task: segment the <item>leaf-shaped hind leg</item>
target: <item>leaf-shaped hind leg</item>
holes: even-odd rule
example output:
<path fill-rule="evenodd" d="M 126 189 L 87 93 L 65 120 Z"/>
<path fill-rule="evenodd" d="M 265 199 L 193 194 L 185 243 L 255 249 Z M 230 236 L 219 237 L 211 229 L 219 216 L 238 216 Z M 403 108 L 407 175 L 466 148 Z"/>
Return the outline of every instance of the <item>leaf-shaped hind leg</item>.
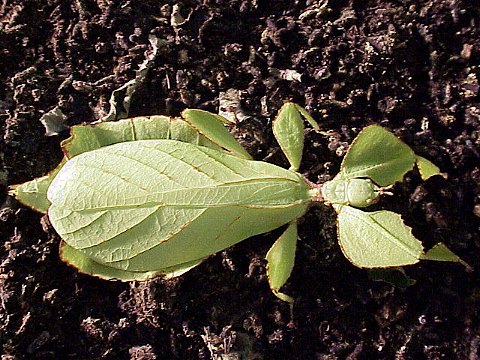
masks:
<path fill-rule="evenodd" d="M 182 112 L 182 118 L 200 133 L 214 143 L 227 150 L 238 157 L 246 159 L 251 159 L 251 157 L 248 153 L 229 132 L 225 126 L 228 120 L 217 114 L 214 114 L 206 111 L 193 109 L 187 109 Z"/>
<path fill-rule="evenodd" d="M 294 265 L 297 239 L 297 225 L 296 221 L 292 221 L 284 232 L 271 247 L 266 256 L 267 264 L 267 275 L 271 290 L 278 298 L 291 304 L 293 303 L 293 298 L 281 292 L 280 289 L 286 282 L 290 276 Z"/>

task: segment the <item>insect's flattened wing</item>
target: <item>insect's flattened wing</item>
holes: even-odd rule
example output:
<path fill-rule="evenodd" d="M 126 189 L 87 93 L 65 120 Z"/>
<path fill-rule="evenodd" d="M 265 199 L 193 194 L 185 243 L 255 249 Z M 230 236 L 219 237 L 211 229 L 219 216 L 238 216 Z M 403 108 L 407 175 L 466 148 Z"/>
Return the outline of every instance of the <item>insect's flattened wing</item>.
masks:
<path fill-rule="evenodd" d="M 295 171 L 299 169 L 301 162 L 304 144 L 304 126 L 302 117 L 294 103 L 285 103 L 282 107 L 277 116 L 273 122 L 273 132 L 278 143 L 291 165 L 291 168 Z"/>
<path fill-rule="evenodd" d="M 411 148 L 385 129 L 379 126 L 373 125 L 362 130 L 353 142 L 348 151 L 342 163 L 340 173 L 335 177 L 339 179 L 348 179 L 362 177 L 366 177 L 371 179 L 377 184 L 381 186 L 387 186 L 402 180 L 404 175 L 413 168 L 415 161 L 415 156 Z"/>
<path fill-rule="evenodd" d="M 195 188 L 215 185 L 220 183 L 206 172 L 202 170 L 210 159 L 193 159 L 188 163 L 171 154 L 177 149 L 173 146 L 157 152 L 158 141 L 145 141 L 119 144 L 80 155 L 69 161 L 55 179 L 48 191 L 48 197 L 52 204 L 49 210 L 49 217 L 54 227 L 66 242 L 77 249 L 90 248 L 110 243 L 112 239 L 127 235 L 134 239 L 144 239 L 146 248 L 152 244 L 147 241 L 157 241 L 168 235 L 148 232 L 143 233 L 145 227 L 162 228 L 165 232 L 174 231 L 194 216 L 192 212 L 201 212 L 201 209 L 190 209 L 190 213 L 182 217 L 180 213 L 175 213 L 162 202 L 171 190 L 188 188 L 192 190 L 189 195 L 195 192 Z M 121 251 L 123 247 L 122 242 L 117 248 Z M 165 145 L 175 145 L 170 140 Z"/>
<path fill-rule="evenodd" d="M 80 155 L 69 161 L 58 175 L 48 191 L 49 198 L 52 203 L 49 213 L 52 224 L 67 244 L 81 251 L 96 262 L 126 271 L 144 271 L 159 270 L 200 259 L 255 234 L 271 230 L 301 216 L 307 207 L 309 189 L 304 180 L 287 170 L 244 160 L 206 148 L 170 140 L 147 140 L 114 145 Z"/>
<path fill-rule="evenodd" d="M 422 244 L 411 234 L 411 229 L 404 224 L 399 214 L 384 210 L 373 212 L 367 212 L 347 206 L 342 206 L 335 209 L 339 212 L 338 217 L 338 233 L 340 245 L 345 256 L 355 265 L 359 267 L 371 268 L 378 267 L 392 267 L 408 265 L 418 262 L 423 253 Z"/>
<path fill-rule="evenodd" d="M 216 144 L 229 151 L 238 157 L 245 159 L 251 159 L 251 157 L 248 153 L 236 140 L 228 131 L 224 124 L 220 119 L 220 116 L 201 110 L 187 109 L 182 112 L 182 117 L 193 127 L 200 133 Z"/>
<path fill-rule="evenodd" d="M 194 259 L 203 258 L 233 245 L 245 239 L 255 235 L 270 231 L 303 215 L 306 209 L 306 204 L 297 204 L 287 207 L 282 207 L 270 209 L 266 208 L 251 208 L 235 206 L 207 208 L 200 215 L 187 223 L 168 238 L 161 242 L 157 240 L 157 244 L 153 247 L 132 257 L 117 260 L 107 263 L 111 266 L 131 270 L 140 271 L 145 269 L 146 264 L 156 264 L 156 268 L 168 267 Z"/>

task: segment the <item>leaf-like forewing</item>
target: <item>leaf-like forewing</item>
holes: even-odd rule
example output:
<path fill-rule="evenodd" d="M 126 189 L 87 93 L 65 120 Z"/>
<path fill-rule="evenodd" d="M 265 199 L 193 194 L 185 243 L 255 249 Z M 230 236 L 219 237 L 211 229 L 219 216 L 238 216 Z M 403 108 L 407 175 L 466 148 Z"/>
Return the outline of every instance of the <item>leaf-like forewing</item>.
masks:
<path fill-rule="evenodd" d="M 340 245 L 345 256 L 355 265 L 359 267 L 369 268 L 382 267 L 395 267 L 413 264 L 418 262 L 423 254 L 423 250 L 421 242 L 413 236 L 409 227 L 404 224 L 399 214 L 384 210 L 372 212 L 367 212 L 348 206 L 335 206 L 338 213 L 338 233 Z"/>
<path fill-rule="evenodd" d="M 245 160 L 211 149 L 171 140 L 147 140 L 117 144 L 79 155 L 68 162 L 57 176 L 47 192 L 52 205 L 49 210 L 49 217 L 56 230 L 69 246 L 81 251 L 96 262 L 123 270 L 134 271 L 151 271 L 160 270 L 206 257 L 250 236 L 272 230 L 302 215 L 309 199 L 308 186 L 299 175 L 267 163 Z"/>
<path fill-rule="evenodd" d="M 373 125 L 367 127 L 361 131 L 351 145 L 342 163 L 340 173 L 334 178 L 339 179 L 349 179 L 353 178 L 366 177 L 371 179 L 380 186 L 387 186 L 402 180 L 405 173 L 411 170 L 415 163 L 415 156 L 413 150 L 387 130 L 379 126 Z"/>

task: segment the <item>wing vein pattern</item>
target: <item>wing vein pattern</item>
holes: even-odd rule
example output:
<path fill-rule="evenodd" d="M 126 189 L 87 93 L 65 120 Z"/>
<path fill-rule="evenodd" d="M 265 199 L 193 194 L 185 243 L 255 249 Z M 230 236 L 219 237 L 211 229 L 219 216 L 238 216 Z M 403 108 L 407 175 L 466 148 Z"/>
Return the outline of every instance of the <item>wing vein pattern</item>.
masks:
<path fill-rule="evenodd" d="M 309 187 L 299 175 L 268 163 L 246 160 L 209 148 L 172 140 L 142 140 L 112 145 L 76 156 L 65 165 L 50 186 L 47 196 L 52 204 L 49 210 L 49 217 L 60 235 L 71 248 L 80 251 L 97 263 L 123 270 L 142 272 L 161 270 L 203 258 L 251 236 L 272 230 L 303 215 L 308 205 L 309 197 Z"/>

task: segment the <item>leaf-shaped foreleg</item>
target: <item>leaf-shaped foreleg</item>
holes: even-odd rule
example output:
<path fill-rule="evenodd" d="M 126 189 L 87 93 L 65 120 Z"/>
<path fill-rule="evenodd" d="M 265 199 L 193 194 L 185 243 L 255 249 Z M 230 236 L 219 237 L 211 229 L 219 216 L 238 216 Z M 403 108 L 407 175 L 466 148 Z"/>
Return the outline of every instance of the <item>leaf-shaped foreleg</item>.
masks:
<path fill-rule="evenodd" d="M 423 252 L 423 248 L 421 242 L 413 236 L 409 227 L 404 224 L 399 214 L 384 210 L 372 212 L 368 212 L 348 206 L 335 205 L 334 207 L 338 213 L 338 235 L 341 248 L 345 256 L 355 265 L 359 267 L 369 268 L 382 267 L 395 267 L 417 263 L 421 259 Z"/>

